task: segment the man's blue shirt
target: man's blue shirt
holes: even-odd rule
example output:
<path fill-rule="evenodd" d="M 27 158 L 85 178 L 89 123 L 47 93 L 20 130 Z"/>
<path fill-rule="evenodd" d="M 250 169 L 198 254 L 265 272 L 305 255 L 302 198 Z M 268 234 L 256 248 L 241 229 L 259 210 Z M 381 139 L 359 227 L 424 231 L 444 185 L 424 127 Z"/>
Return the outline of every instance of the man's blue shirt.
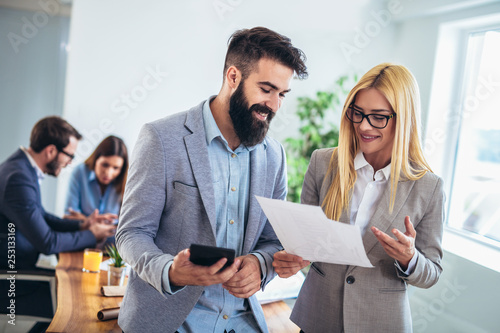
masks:
<path fill-rule="evenodd" d="M 250 177 L 250 154 L 257 146 L 248 147 L 241 145 L 233 151 L 220 131 L 210 109 L 210 100 L 207 100 L 203 107 L 203 116 L 208 152 L 212 174 L 216 211 L 216 243 L 218 247 L 234 248 L 237 257 L 242 255 L 245 230 L 248 217 L 248 212 Z M 233 329 L 237 332 L 256 332 L 260 331 L 258 326 L 246 299 L 238 298 L 232 295 L 219 284 L 205 287 L 203 293 L 195 306 L 179 329 L 178 333 L 197 332 L 228 332 Z M 264 259 L 259 253 L 253 253 L 260 260 L 263 277 L 266 273 Z M 171 264 L 164 271 L 164 278 Z M 170 288 L 166 286 L 166 290 L 171 293 Z M 259 144 L 265 145 L 265 141 Z"/>

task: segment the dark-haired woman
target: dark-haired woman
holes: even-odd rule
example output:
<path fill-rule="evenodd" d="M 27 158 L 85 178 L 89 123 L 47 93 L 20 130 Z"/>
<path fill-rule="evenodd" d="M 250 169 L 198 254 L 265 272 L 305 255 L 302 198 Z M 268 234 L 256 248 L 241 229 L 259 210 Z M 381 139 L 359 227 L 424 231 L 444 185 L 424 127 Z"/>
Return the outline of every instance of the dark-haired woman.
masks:
<path fill-rule="evenodd" d="M 128 156 L 127 149 L 122 139 L 115 136 L 107 136 L 97 147 L 93 153 L 89 156 L 85 162 L 77 166 L 73 171 L 70 181 L 68 194 L 65 208 L 66 214 L 65 218 L 81 219 L 91 214 L 97 209 L 101 215 L 111 220 L 117 219 L 120 209 L 127 175 L 128 165 Z"/>

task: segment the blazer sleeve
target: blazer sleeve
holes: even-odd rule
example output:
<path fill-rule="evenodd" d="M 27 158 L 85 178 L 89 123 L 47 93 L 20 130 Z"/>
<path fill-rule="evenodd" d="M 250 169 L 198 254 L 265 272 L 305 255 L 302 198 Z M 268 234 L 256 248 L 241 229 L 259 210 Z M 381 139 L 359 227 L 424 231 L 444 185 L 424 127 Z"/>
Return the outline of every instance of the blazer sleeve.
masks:
<path fill-rule="evenodd" d="M 77 166 L 73 171 L 71 175 L 66 201 L 65 208 L 65 213 L 69 212 L 69 208 L 70 208 L 77 212 L 81 212 L 81 199 L 80 201 L 81 193 L 81 183 L 79 179 L 80 171 L 81 169 Z"/>
<path fill-rule="evenodd" d="M 6 198 L 6 215 L 10 220 L 16 224 L 16 228 L 23 234 L 34 247 L 38 251 L 45 254 L 52 254 L 67 251 L 72 251 L 95 246 L 96 240 L 92 232 L 88 231 L 58 232 L 52 229 L 50 225 L 63 223 L 63 221 L 54 216 L 46 214 L 40 204 L 37 190 L 31 179 L 24 172 L 18 172 L 9 179 L 6 190 L 10 194 Z M 73 221 L 67 228 L 74 228 Z"/>
<path fill-rule="evenodd" d="M 268 219 L 266 219 L 266 223 L 257 243 L 255 249 L 251 252 L 256 252 L 262 255 L 265 261 L 266 271 L 263 277 L 261 288 L 263 288 L 274 278 L 276 274 L 272 265 L 274 254 L 283 249 L 283 248 L 272 227 Z M 286 155 L 283 148 L 280 144 L 281 152 L 281 165 L 277 175 L 272 198 L 274 199 L 285 200 L 287 193 Z"/>
<path fill-rule="evenodd" d="M 322 203 L 319 202 L 320 193 L 320 187 L 317 183 L 317 177 L 318 177 L 316 168 L 317 164 L 318 150 L 316 150 L 312 153 L 309 165 L 304 178 L 301 195 L 301 203 L 311 205 L 318 206 Z"/>
<path fill-rule="evenodd" d="M 415 267 L 412 273 L 407 275 L 397 269 L 398 276 L 406 281 L 410 284 L 422 288 L 428 288 L 437 283 L 442 270 L 441 261 L 443 254 L 441 243 L 443 234 L 444 212 L 444 208 L 445 196 L 443 188 L 443 182 L 441 178 L 438 178 L 429 200 L 427 208 L 423 217 L 416 227 L 416 232 L 415 245 L 417 253 L 417 259 Z"/>
<path fill-rule="evenodd" d="M 43 215 L 46 222 L 51 228 L 57 231 L 61 231 L 65 232 L 72 231 L 79 231 L 80 229 L 80 220 L 64 219 L 62 219 L 56 216 L 51 214 L 44 211 Z"/>
<path fill-rule="evenodd" d="M 162 145 L 162 141 L 152 124 L 145 124 L 140 131 L 133 155 L 131 160 L 120 218 L 120 222 L 116 234 L 116 243 L 118 250 L 126 262 L 130 264 L 139 277 L 154 287 L 163 295 L 162 280 L 162 273 L 166 264 L 173 259 L 174 255 L 164 253 L 154 242 L 160 226 L 161 216 L 164 209 L 166 197 L 166 183 L 165 179 L 166 161 L 165 151 Z"/>

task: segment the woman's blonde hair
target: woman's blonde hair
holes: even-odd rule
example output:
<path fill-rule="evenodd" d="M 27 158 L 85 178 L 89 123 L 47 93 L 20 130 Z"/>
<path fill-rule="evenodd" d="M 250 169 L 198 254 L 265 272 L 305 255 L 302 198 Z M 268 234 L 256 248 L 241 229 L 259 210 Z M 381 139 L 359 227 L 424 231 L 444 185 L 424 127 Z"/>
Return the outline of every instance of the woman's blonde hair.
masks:
<path fill-rule="evenodd" d="M 330 219 L 339 220 L 343 210 L 347 211 L 356 179 L 356 172 L 354 168 L 354 160 L 359 148 L 359 143 L 352 123 L 346 116 L 347 109 L 355 100 L 357 93 L 362 89 L 374 88 L 384 95 L 391 106 L 396 115 L 391 121 L 396 121 L 394 143 L 391 158 L 391 174 L 390 179 L 391 189 L 390 214 L 393 210 L 397 187 L 399 181 L 420 179 L 428 171 L 432 172 L 424 157 L 419 137 L 420 117 L 420 96 L 417 82 L 409 70 L 403 66 L 387 63 L 383 63 L 373 68 L 366 73 L 349 93 L 343 108 L 340 127 L 339 144 L 332 155 L 329 167 L 329 173 L 336 171 L 335 175 L 322 204 L 324 211 Z"/>

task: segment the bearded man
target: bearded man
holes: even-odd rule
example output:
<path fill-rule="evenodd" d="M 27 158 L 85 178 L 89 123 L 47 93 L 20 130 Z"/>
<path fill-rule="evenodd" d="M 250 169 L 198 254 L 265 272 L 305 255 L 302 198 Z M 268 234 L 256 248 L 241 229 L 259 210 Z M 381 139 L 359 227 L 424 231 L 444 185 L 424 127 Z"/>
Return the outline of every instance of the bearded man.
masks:
<path fill-rule="evenodd" d="M 266 136 L 271 121 L 290 89 L 290 82 L 295 73 L 300 79 L 307 76 L 304 53 L 291 44 L 290 39 L 266 28 L 258 27 L 236 31 L 231 37 L 226 55 L 223 84 L 219 93 L 190 110 L 144 125 L 140 133 L 129 172 L 116 240 L 119 252 L 132 267 L 124 299 L 120 309 L 119 324 L 124 332 L 268 332 L 262 309 L 253 295 L 275 276 L 272 264 L 274 253 L 283 249 L 256 200 L 255 195 L 285 200 L 287 189 L 285 153 L 280 143 Z M 226 258 L 209 267 L 196 265 L 190 262 L 189 246 L 194 243 L 235 249 L 236 259 L 232 265 L 222 270 Z"/>

